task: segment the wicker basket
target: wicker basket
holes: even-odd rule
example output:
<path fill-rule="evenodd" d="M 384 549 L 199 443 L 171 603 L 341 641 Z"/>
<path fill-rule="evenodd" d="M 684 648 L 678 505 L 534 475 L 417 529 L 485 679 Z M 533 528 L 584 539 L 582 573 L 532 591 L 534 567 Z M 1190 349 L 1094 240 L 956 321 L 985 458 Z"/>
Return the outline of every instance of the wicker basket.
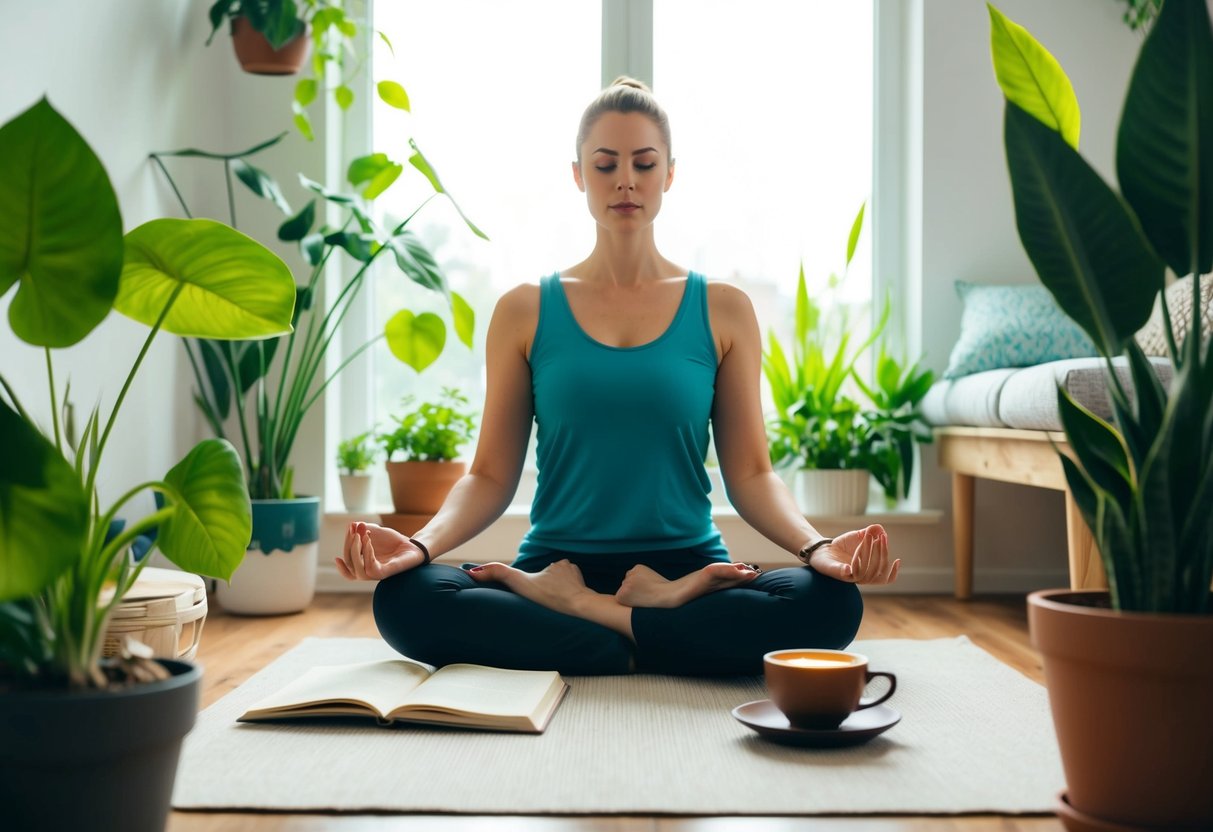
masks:
<path fill-rule="evenodd" d="M 108 624 L 102 650 L 107 657 L 118 653 L 123 636 L 130 636 L 150 647 L 156 657 L 192 661 L 197 651 L 207 611 L 206 585 L 201 577 L 176 570 L 146 567 L 115 609 Z"/>

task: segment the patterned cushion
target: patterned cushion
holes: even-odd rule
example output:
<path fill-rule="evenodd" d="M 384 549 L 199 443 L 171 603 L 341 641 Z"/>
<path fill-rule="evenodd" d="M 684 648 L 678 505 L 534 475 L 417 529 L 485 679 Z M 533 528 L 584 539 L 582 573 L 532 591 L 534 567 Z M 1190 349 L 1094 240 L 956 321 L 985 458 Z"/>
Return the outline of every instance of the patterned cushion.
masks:
<path fill-rule="evenodd" d="M 1011 285 L 986 285 L 957 281 L 955 285 L 964 305 L 959 338 L 952 351 L 944 378 L 954 378 L 991 369 L 1028 366 L 1063 359 L 1097 355 L 1093 344 L 1080 327 L 1063 313 L 1045 287 L 1039 284 Z"/>
<path fill-rule="evenodd" d="M 1172 323 L 1176 344 L 1181 346 L 1189 328 L 1192 315 L 1192 277 L 1188 276 L 1171 284 L 1165 291 L 1166 301 Z M 1136 338 L 1143 351 L 1150 356 L 1169 356 L 1161 305 L 1156 303 L 1152 316 L 1145 326 L 1137 333 Z M 1203 338 L 1208 338 L 1213 330 L 1213 280 L 1201 278 L 1201 330 Z"/>

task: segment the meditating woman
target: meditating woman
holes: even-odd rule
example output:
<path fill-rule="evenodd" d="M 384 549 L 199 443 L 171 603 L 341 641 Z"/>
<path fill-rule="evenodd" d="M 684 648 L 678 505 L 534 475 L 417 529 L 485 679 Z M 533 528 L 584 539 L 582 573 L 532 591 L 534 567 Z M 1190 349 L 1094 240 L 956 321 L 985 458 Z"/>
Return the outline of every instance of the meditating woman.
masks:
<path fill-rule="evenodd" d="M 887 534 L 878 524 L 826 539 L 806 521 L 770 462 L 760 398 L 761 333 L 746 294 L 667 260 L 656 248 L 653 224 L 675 176 L 668 118 L 644 84 L 623 77 L 599 94 L 583 114 L 571 171 L 597 225 L 596 246 L 583 262 L 507 292 L 496 305 L 487 334 L 487 388 L 480 436 L 472 464 L 433 519 L 410 538 L 375 524 L 351 523 L 336 568 L 349 580 L 375 580 L 374 616 L 384 640 L 403 654 L 436 665 L 461 662 L 579 674 L 623 674 L 634 670 L 680 674 L 760 674 L 764 652 L 785 647 L 842 648 L 854 638 L 863 611 L 857 585 L 894 582 L 901 562 L 889 560 Z M 451 566 L 430 561 L 473 538 L 502 514 L 516 491 L 533 420 L 536 424 L 538 477 L 529 530 L 511 563 Z M 767 571 L 731 559 L 711 518 L 705 467 L 710 421 L 728 497 L 744 521 L 806 565 Z M 721 182 L 721 204 L 731 210 L 751 210 L 731 203 L 727 179 Z"/>

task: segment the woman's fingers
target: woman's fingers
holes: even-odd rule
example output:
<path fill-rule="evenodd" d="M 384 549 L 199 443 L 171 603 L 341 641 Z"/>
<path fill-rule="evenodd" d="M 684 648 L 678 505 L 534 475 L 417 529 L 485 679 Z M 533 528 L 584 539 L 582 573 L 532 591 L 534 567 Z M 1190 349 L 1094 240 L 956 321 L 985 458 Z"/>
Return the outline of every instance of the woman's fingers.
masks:
<path fill-rule="evenodd" d="M 864 582 L 876 582 L 887 569 L 887 539 L 884 534 L 883 530 L 869 530 L 871 542 L 868 559 L 863 578 Z"/>
<path fill-rule="evenodd" d="M 340 558 L 335 558 L 335 564 L 340 575 L 348 580 L 355 580 L 354 576 L 350 573 L 348 568 L 344 559 Z"/>

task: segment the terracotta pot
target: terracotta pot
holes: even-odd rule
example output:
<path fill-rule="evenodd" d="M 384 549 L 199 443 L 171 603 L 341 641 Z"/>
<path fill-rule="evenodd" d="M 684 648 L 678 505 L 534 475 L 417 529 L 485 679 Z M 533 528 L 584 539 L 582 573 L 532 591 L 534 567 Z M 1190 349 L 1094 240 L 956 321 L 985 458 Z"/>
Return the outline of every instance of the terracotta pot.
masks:
<path fill-rule="evenodd" d="M 453 486 L 467 471 L 467 463 L 460 461 L 443 461 L 439 462 L 385 462 L 389 479 L 392 500 L 395 512 L 399 514 L 432 515 L 437 512 Z"/>
<path fill-rule="evenodd" d="M 1068 829 L 1076 829 L 1069 819 L 1077 815 L 1131 828 L 1181 830 L 1213 829 L 1213 688 L 1213 615 L 1124 613 L 1111 610 L 1107 591 L 1046 590 L 1032 593 L 1027 600 L 1032 644 L 1040 651 L 1066 779 L 1065 811 L 1058 811 Z"/>
<path fill-rule="evenodd" d="M 238 60 L 245 71 L 252 74 L 273 75 L 287 75 L 297 73 L 309 54 L 310 40 L 306 32 L 287 42 L 278 50 L 273 49 L 264 35 L 254 29 L 242 15 L 231 19 L 231 31 L 234 49 Z"/>

